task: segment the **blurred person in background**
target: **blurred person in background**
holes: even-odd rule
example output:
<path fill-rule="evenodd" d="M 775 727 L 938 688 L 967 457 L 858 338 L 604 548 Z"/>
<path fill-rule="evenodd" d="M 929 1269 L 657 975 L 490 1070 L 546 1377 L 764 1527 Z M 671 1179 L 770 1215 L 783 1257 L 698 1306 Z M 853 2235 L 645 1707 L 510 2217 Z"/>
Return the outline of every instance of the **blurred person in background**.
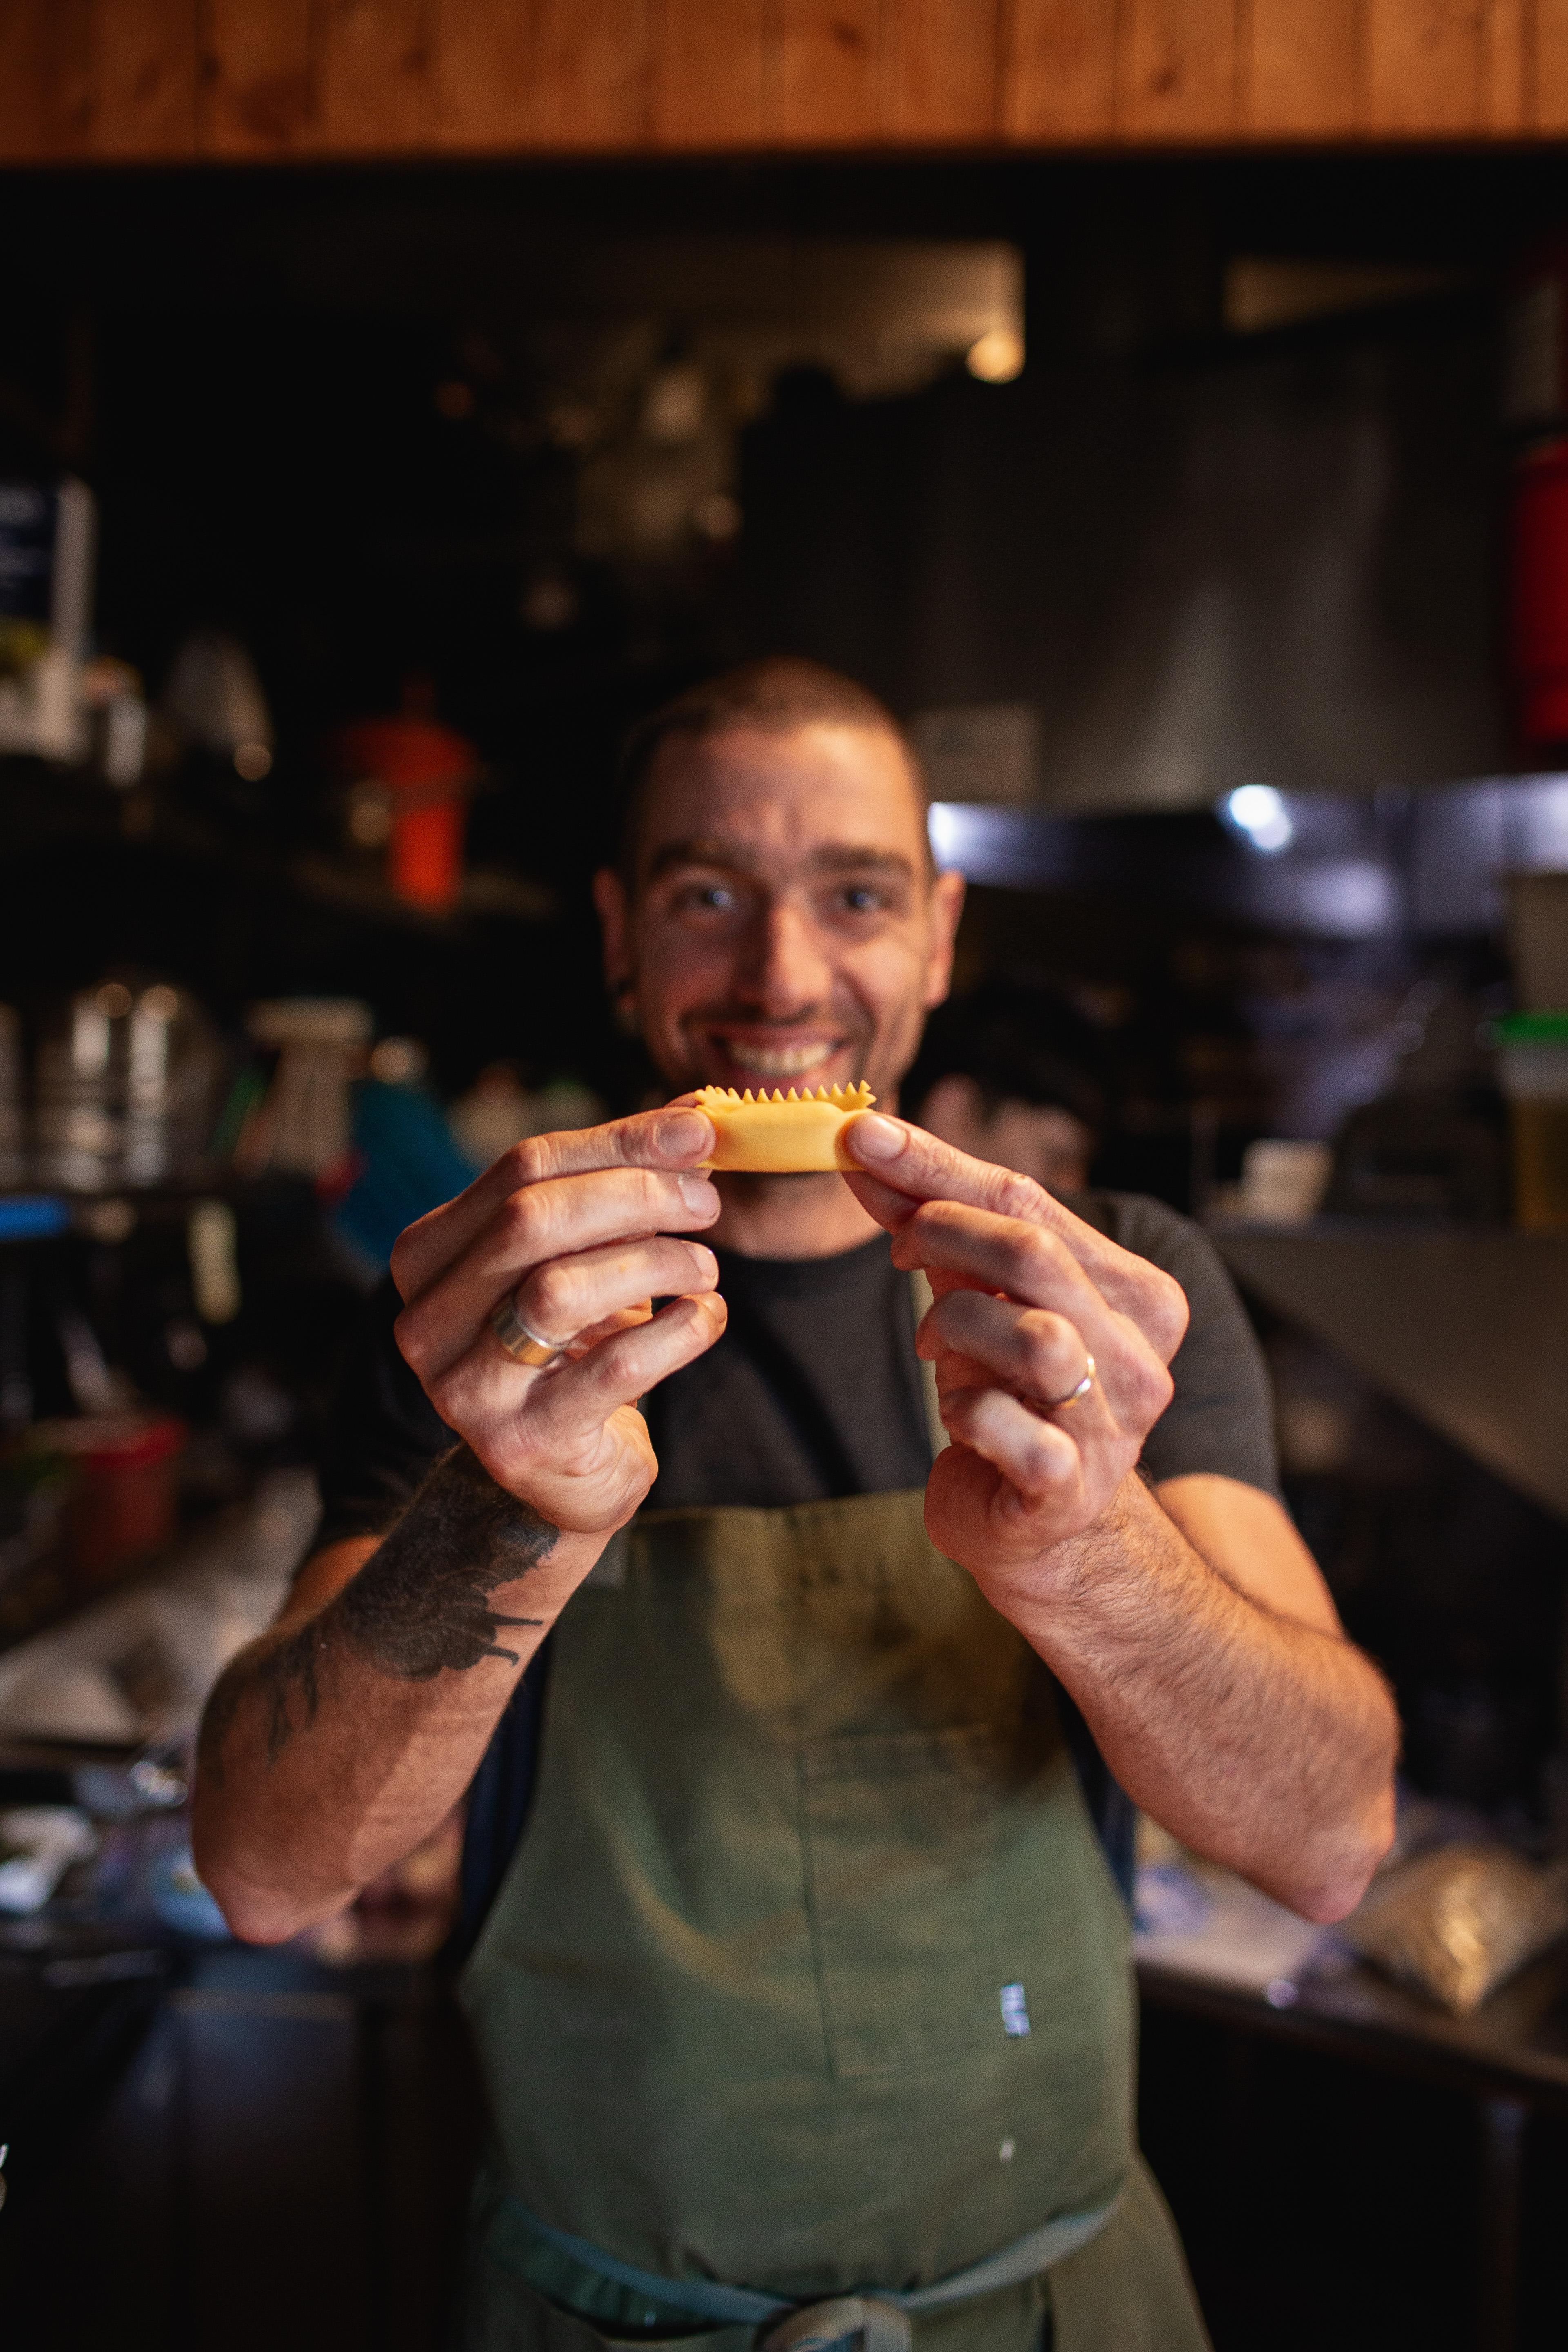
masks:
<path fill-rule="evenodd" d="M 463 1892 L 473 1950 L 464 1979 L 496 2134 L 477 2189 L 458 2337 L 465 2352 L 567 2352 L 658 2337 L 736 2352 L 850 2342 L 889 2352 L 1199 2352 L 1207 2342 L 1173 2226 L 1134 2145 L 1129 1925 L 1072 1765 L 1068 1701 L 1121 1787 L 1177 1836 L 1318 1919 L 1350 1909 L 1391 1836 L 1394 1714 L 1375 1668 L 1352 1646 L 1275 1491 L 1268 1398 L 1257 1347 L 1205 1237 L 1156 1202 L 1084 1193 L 1070 1213 L 1046 1191 L 891 1115 L 928 1013 L 946 994 L 963 882 L 931 866 L 924 786 L 900 730 L 864 688 L 807 664 L 771 661 L 699 687 L 643 723 L 626 758 L 617 861 L 596 878 L 610 995 L 664 1076 L 667 1106 L 580 1132 L 531 1137 L 402 1236 L 350 1368 L 326 1461 L 319 1540 L 277 1625 L 227 1668 L 206 1710 L 195 1801 L 197 1864 L 239 1935 L 276 1942 L 335 1912 L 469 1790 Z M 691 1090 L 864 1082 L 879 1102 L 845 1128 L 852 1172 L 708 1176 L 714 1135 Z"/>
<path fill-rule="evenodd" d="M 1059 1196 L 1085 1192 L 1105 1119 L 1105 1096 L 1094 1066 L 1099 1058 L 1095 1031 L 1053 991 L 994 980 L 937 1009 L 929 1024 L 919 1054 L 900 1092 L 907 1116 L 963 1153 L 1013 1169 Z"/>

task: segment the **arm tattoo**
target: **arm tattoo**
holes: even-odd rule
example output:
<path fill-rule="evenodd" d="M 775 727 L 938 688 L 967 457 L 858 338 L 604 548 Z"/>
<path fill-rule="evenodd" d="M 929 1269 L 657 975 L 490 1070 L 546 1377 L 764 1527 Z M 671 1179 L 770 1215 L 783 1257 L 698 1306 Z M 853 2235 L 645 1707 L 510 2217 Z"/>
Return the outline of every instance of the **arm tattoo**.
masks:
<path fill-rule="evenodd" d="M 500 1628 L 538 1626 L 540 1619 L 502 1615 L 489 1604 L 494 1590 L 524 1575 L 549 1557 L 560 1531 L 542 1516 L 497 1486 L 466 1445 L 458 1445 L 437 1463 L 376 1551 L 321 1613 L 281 1638 L 239 1672 L 223 1676 L 207 1705 L 200 1741 L 201 1759 L 214 1780 L 222 1781 L 221 1756 L 226 1735 L 247 1690 L 256 1691 L 266 1707 L 268 1762 L 274 1764 L 295 1730 L 314 1724 L 320 1704 L 318 1662 L 336 1640 L 389 1678 L 426 1682 L 446 1668 L 465 1672 L 488 1657 L 518 1664 L 518 1653 L 497 1643 Z M 291 1703 L 298 1692 L 301 1719 L 297 1725 Z"/>
<path fill-rule="evenodd" d="M 331 1611 L 349 1643 L 384 1675 L 414 1682 L 433 1678 L 444 1666 L 465 1672 L 488 1656 L 518 1664 L 517 1653 L 497 1644 L 494 1636 L 501 1626 L 537 1625 L 542 1620 L 501 1616 L 489 1607 L 487 1597 L 499 1586 L 520 1578 L 549 1556 L 560 1531 L 530 1507 L 497 1486 L 467 1446 L 459 1445 L 437 1462 L 378 1549 L 340 1594 Z"/>

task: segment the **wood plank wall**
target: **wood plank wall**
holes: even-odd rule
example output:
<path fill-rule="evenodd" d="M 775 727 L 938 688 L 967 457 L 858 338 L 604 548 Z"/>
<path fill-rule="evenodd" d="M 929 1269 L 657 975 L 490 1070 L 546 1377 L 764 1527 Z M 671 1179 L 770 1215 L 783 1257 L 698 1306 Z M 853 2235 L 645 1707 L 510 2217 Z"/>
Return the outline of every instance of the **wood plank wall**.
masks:
<path fill-rule="evenodd" d="M 305 156 L 876 149 L 1548 138 L 1568 134 L 1568 0 L 0 0 L 0 163 L 288 159 Z"/>

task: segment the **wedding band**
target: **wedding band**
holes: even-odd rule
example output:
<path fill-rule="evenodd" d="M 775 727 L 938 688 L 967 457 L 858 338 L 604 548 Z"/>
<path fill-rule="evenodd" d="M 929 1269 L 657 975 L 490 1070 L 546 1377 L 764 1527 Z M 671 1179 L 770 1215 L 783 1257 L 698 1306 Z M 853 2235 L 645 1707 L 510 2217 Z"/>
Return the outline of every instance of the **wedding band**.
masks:
<path fill-rule="evenodd" d="M 564 1349 L 542 1339 L 524 1323 L 517 1312 L 514 1299 L 509 1296 L 497 1306 L 490 1318 L 490 1328 L 500 1345 L 513 1360 L 526 1366 L 542 1369 L 555 1363 L 565 1354 Z"/>
<path fill-rule="evenodd" d="M 1052 1411 L 1059 1410 L 1073 1405 L 1086 1395 L 1093 1385 L 1096 1375 L 1095 1361 L 1091 1354 L 1086 1354 L 1086 1366 L 1083 1375 L 1073 1390 L 1061 1398 L 1047 1402 L 1047 1409 Z"/>

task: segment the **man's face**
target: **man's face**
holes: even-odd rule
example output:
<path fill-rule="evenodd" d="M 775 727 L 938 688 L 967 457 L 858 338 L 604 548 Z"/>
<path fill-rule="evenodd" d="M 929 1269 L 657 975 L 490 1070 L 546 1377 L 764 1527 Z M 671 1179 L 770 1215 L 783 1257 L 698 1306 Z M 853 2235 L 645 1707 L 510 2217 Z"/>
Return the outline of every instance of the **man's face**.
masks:
<path fill-rule="evenodd" d="M 886 1103 L 916 1050 L 926 1013 L 946 994 L 963 883 L 957 874 L 931 877 L 922 806 L 897 738 L 878 730 L 816 721 L 784 734 L 742 727 L 708 739 L 668 740 L 648 782 L 633 896 L 612 873 L 596 877 L 611 986 L 630 988 L 647 1047 L 671 1087 L 802 1088 L 867 1081 Z"/>

